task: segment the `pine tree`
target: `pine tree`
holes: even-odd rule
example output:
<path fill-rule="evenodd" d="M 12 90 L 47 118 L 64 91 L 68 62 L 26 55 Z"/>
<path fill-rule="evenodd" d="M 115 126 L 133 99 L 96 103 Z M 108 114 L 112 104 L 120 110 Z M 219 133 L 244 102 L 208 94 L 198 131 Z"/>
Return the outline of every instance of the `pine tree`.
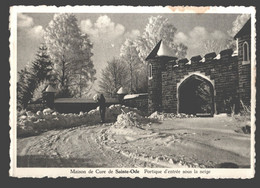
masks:
<path fill-rule="evenodd" d="M 18 72 L 18 74 L 19 79 L 17 85 L 17 101 L 18 109 L 25 109 L 27 107 L 28 103 L 32 97 L 30 90 L 30 86 L 33 84 L 28 82 L 34 82 L 34 81 L 30 79 L 32 77 L 30 72 L 29 72 L 27 67 Z"/>
<path fill-rule="evenodd" d="M 42 82 L 47 80 L 51 80 L 54 79 L 52 74 L 53 65 L 48 54 L 47 53 L 47 47 L 43 44 L 41 44 L 36 54 L 36 58 L 35 61 L 32 62 L 31 69 L 32 74 L 34 77 L 36 81 L 37 85 L 38 85 Z"/>
<path fill-rule="evenodd" d="M 18 74 L 19 79 L 17 85 L 17 97 L 18 107 L 23 109 L 27 107 L 28 103 L 33 99 L 34 93 L 38 86 L 42 84 L 43 82 L 48 81 L 54 79 L 52 73 L 52 62 L 51 62 L 47 53 L 47 49 L 45 45 L 41 45 L 38 51 L 37 51 L 35 60 L 31 63 L 27 65 L 24 69 L 21 70 Z"/>

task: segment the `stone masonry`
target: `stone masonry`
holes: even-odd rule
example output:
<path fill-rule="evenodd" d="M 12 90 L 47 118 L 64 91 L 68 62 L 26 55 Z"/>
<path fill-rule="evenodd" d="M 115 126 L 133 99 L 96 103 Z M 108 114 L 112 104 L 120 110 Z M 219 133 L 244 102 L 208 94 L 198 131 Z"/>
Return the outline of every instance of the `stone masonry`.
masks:
<path fill-rule="evenodd" d="M 201 57 L 194 58 L 189 65 L 188 63 L 189 59 L 183 59 L 178 61 L 174 60 L 167 61 L 165 57 L 151 60 L 147 61 L 152 65 L 152 70 L 153 74 L 151 79 L 149 81 L 148 90 L 149 98 L 148 102 L 149 106 L 149 112 L 158 111 L 171 112 L 178 113 L 178 88 L 182 80 L 189 77 L 193 75 L 197 75 L 210 82 L 214 89 L 214 100 L 216 112 L 217 113 L 225 112 L 224 101 L 230 98 L 230 97 L 238 99 L 238 68 L 237 57 L 232 57 L 232 50 L 226 50 L 221 52 L 221 59 L 213 59 L 216 54 L 207 54 L 206 62 L 201 62 Z"/>
<path fill-rule="evenodd" d="M 233 108 L 234 106 L 237 113 L 241 107 L 241 100 L 246 106 L 250 106 L 251 82 L 251 69 L 250 62 L 243 62 L 243 45 L 245 41 L 249 44 L 249 55 L 251 52 L 250 48 L 251 42 L 250 43 L 251 35 L 249 30 L 244 28 L 244 32 L 238 36 L 238 33 L 235 37 L 238 41 L 238 54 L 235 54 L 232 49 L 223 50 L 217 55 L 215 52 L 206 54 L 203 58 L 200 56 L 193 56 L 190 60 L 186 59 L 177 60 L 177 58 L 167 55 L 170 53 L 167 50 L 166 46 L 162 46 L 164 42 L 160 41 L 146 59 L 148 63 L 149 71 L 152 71 L 148 83 L 148 113 L 151 113 L 155 111 L 179 113 L 179 89 L 185 81 L 195 75 L 205 81 L 213 90 L 212 95 L 214 107 L 211 113 L 215 114 L 227 112 L 227 106 L 226 102 L 231 100 Z"/>

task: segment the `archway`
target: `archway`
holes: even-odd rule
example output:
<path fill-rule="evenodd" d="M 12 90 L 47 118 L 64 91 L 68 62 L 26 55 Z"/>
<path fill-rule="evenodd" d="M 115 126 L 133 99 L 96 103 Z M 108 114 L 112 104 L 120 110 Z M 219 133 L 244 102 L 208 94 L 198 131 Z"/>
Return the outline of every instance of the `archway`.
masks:
<path fill-rule="evenodd" d="M 181 83 L 178 88 L 178 113 L 193 114 L 208 114 L 212 115 L 215 113 L 214 98 L 214 87 L 212 83 L 208 80 L 199 75 L 193 74 L 187 78 L 182 82 Z"/>

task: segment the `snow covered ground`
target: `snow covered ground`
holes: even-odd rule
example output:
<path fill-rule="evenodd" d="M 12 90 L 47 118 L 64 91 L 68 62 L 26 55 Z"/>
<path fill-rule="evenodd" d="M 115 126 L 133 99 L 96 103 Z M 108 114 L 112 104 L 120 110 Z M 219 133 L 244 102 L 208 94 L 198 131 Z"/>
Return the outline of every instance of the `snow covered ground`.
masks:
<path fill-rule="evenodd" d="M 245 168 L 250 166 L 250 134 L 245 134 L 241 131 L 241 127 L 245 125 L 245 121 L 238 121 L 231 117 L 223 116 L 219 116 L 212 118 L 168 118 L 158 122 L 129 125 L 122 115 L 118 118 L 116 123 L 99 124 L 91 126 L 85 125 L 63 129 L 50 130 L 39 135 L 17 139 L 17 153 L 18 167 L 179 167 L 198 167 L 202 168 L 221 167 L 234 167 Z M 141 118 L 135 114 L 130 114 L 134 118 Z"/>

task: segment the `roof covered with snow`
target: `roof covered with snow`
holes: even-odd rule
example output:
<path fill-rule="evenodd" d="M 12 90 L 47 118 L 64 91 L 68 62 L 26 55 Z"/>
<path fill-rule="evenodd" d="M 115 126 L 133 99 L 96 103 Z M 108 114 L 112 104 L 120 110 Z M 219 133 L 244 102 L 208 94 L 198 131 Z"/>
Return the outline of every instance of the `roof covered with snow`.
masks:
<path fill-rule="evenodd" d="M 56 99 L 55 99 L 54 103 L 96 103 L 98 102 L 93 99 L 81 98 L 58 98 Z M 106 98 L 106 103 L 119 103 L 118 99 L 114 98 Z"/>
<path fill-rule="evenodd" d="M 127 94 L 128 93 L 122 86 L 117 92 L 117 94 Z"/>
<path fill-rule="evenodd" d="M 149 55 L 147 56 L 146 60 L 151 59 L 155 57 L 159 57 L 163 56 L 170 57 L 174 57 L 171 49 L 161 40 L 156 44 L 156 45 Z"/>
<path fill-rule="evenodd" d="M 157 56 L 170 56 L 171 57 L 172 56 L 173 58 L 172 50 L 166 45 L 165 44 L 162 40 L 158 51 L 157 52 Z"/>
<path fill-rule="evenodd" d="M 50 85 L 49 84 L 45 91 L 46 92 L 56 92 L 56 90 Z"/>
<path fill-rule="evenodd" d="M 246 34 L 250 34 L 251 32 L 251 17 L 240 30 L 234 37 L 234 39 L 238 38 Z"/>
<path fill-rule="evenodd" d="M 124 100 L 137 98 L 141 96 L 145 96 L 149 94 L 147 93 L 141 93 L 139 94 L 131 94 L 125 95 L 123 99 L 124 99 Z"/>

